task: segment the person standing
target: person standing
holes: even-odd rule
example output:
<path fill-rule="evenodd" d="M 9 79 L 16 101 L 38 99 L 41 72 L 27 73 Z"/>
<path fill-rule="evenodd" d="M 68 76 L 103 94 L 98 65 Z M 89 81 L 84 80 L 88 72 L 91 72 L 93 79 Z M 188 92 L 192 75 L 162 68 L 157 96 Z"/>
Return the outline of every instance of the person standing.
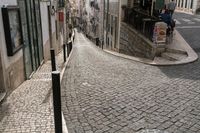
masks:
<path fill-rule="evenodd" d="M 170 2 L 169 3 L 167 6 L 168 9 L 171 15 L 172 16 L 176 7 L 176 2 L 173 0 Z"/>

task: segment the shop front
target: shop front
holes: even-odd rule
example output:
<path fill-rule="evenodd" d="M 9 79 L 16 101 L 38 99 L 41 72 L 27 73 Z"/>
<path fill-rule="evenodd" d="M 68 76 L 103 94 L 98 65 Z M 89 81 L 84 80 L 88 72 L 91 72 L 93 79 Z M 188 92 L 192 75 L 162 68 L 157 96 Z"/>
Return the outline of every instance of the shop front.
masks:
<path fill-rule="evenodd" d="M 1 94 L 6 92 L 9 93 L 19 86 L 25 80 L 30 78 L 33 72 L 37 70 L 43 61 L 43 50 L 42 33 L 40 15 L 40 0 L 7 0 L 5 1 L 0 1 L 0 32 L 0 82 L 0 100 L 1 98 Z"/>

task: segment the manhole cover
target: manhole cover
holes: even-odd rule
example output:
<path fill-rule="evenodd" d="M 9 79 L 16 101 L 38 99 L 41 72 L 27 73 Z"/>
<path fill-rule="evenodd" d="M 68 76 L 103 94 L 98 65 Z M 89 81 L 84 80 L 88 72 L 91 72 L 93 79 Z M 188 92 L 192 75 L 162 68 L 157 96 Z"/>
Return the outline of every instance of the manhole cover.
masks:
<path fill-rule="evenodd" d="M 146 130 L 142 130 L 136 133 L 168 133 L 168 132 L 160 130 L 154 129 L 144 129 Z"/>

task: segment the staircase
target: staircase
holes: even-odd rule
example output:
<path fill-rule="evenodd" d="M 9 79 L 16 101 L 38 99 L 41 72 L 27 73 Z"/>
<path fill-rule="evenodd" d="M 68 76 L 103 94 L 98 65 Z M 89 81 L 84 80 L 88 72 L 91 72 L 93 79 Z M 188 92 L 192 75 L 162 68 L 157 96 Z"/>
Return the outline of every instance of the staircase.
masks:
<path fill-rule="evenodd" d="M 187 52 L 186 51 L 174 49 L 166 48 L 165 52 L 162 53 L 161 56 L 163 58 L 170 61 L 179 61 L 188 57 Z"/>

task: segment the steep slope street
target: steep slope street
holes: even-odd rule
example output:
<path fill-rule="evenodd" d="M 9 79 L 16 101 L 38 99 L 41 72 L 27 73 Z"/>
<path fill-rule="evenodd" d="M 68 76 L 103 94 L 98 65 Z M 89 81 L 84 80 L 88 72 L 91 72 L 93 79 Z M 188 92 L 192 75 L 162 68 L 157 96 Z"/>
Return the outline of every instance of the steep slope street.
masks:
<path fill-rule="evenodd" d="M 199 61 L 190 64 L 178 66 L 157 67 L 143 64 L 114 56 L 104 52 L 92 43 L 81 33 L 77 33 L 73 53 L 64 75 L 62 83 L 62 106 L 69 133 L 103 133 L 123 133 L 133 133 L 142 131 L 142 129 L 157 129 L 171 133 L 195 133 L 200 132 L 200 76 Z"/>

